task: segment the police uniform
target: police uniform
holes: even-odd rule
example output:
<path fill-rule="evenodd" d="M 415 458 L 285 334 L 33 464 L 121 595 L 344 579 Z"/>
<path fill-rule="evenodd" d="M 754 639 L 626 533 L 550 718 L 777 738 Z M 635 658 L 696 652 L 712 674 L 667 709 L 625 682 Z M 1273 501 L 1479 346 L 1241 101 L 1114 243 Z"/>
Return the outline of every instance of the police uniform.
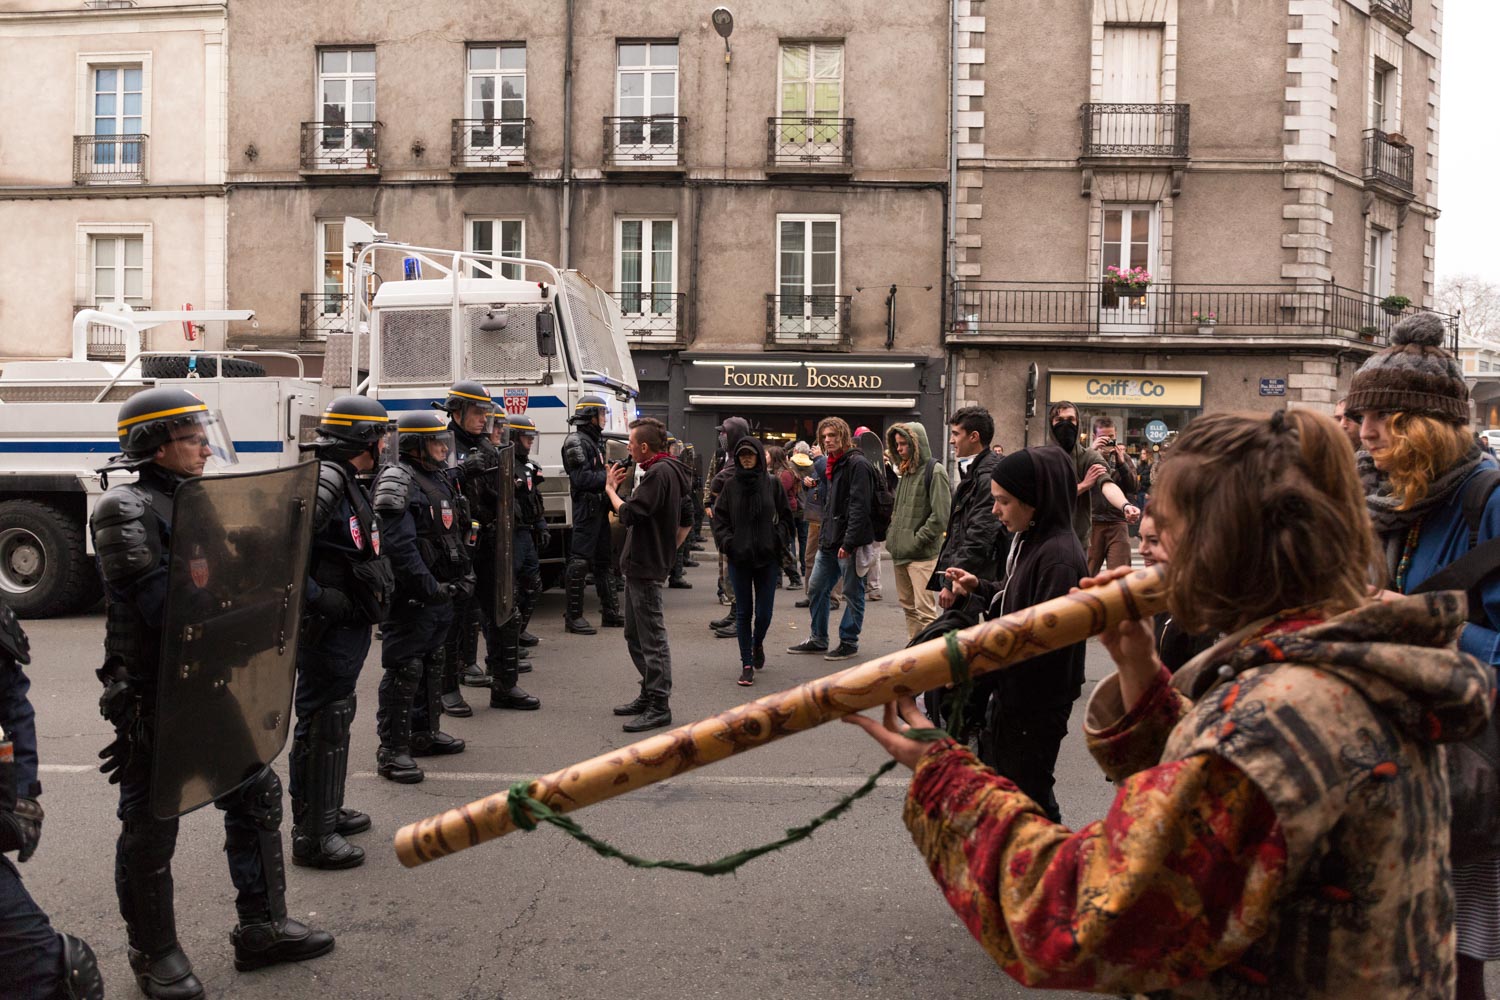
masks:
<path fill-rule="evenodd" d="M 396 593 L 392 613 L 383 630 L 382 659 L 383 674 L 378 693 L 377 730 L 380 741 L 376 767 L 382 776 L 401 783 L 419 782 L 425 776 L 412 757 L 463 752 L 465 742 L 440 731 L 442 671 L 448 632 L 453 622 L 453 600 L 472 593 L 466 538 L 469 528 L 468 508 L 442 464 L 432 458 L 431 445 L 453 443 L 447 424 L 433 414 L 415 411 L 402 414 L 398 421 L 400 460 L 380 471 L 373 492 L 373 507 L 381 521 L 383 546 L 395 569 Z"/>
<path fill-rule="evenodd" d="M 0 754 L 0 970 L 4 970 L 4 995 L 75 1000 L 103 1000 L 103 984 L 92 948 L 82 939 L 53 930 L 48 918 L 25 889 L 18 868 L 5 854 L 14 851 L 22 863 L 31 857 L 40 839 L 43 812 L 39 804 L 38 755 L 33 710 L 28 697 L 29 683 L 22 666 L 30 662 L 27 638 L 11 610 L 0 602 L 0 748 L 8 744 L 9 754 Z"/>
<path fill-rule="evenodd" d="M 623 627 L 624 623 L 610 578 L 611 544 L 609 509 L 605 500 L 606 470 L 602 440 L 602 428 L 594 419 L 606 415 L 607 405 L 602 397 L 589 392 L 580 398 L 570 421 L 576 429 L 565 438 L 562 453 L 563 465 L 570 481 L 573 522 L 565 581 L 566 594 L 565 627 L 568 632 L 595 634 L 597 630 L 583 618 L 583 594 L 588 574 L 592 570 L 601 607 L 602 624 L 606 627 Z"/>
<path fill-rule="evenodd" d="M 105 472 L 126 468 L 138 472 L 137 482 L 108 488 L 95 507 L 89 526 L 106 588 L 106 663 L 97 672 L 104 687 L 100 710 L 115 728 L 115 740 L 101 753 L 103 770 L 120 788 L 118 814 L 123 826 L 117 845 L 115 880 L 121 915 L 126 922 L 130 964 L 142 991 L 151 997 L 172 999 L 200 997 L 204 992 L 176 938 L 171 867 L 178 831 L 178 819 L 157 819 L 151 807 L 152 761 L 149 748 L 156 735 L 155 713 L 175 490 L 187 478 L 154 460 L 163 445 L 197 436 L 199 448 L 211 448 L 209 434 L 223 428 L 199 398 L 181 389 L 155 388 L 134 395 L 120 408 L 118 431 L 123 454 Z M 333 938 L 287 917 L 281 836 L 282 790 L 277 774 L 267 765 L 246 784 L 215 802 L 224 813 L 225 851 L 236 894 L 239 922 L 232 933 L 236 968 L 244 969 L 314 957 L 333 949 Z M 220 451 L 232 461 L 232 445 Z"/>
<path fill-rule="evenodd" d="M 522 636 L 541 589 L 538 539 L 547 533 L 542 501 L 537 489 L 541 478 L 539 468 L 530 460 L 528 437 L 535 439 L 535 423 L 523 415 L 506 418 L 512 443 L 514 486 L 510 570 L 502 566 L 487 566 L 488 575 L 481 573 L 480 584 L 485 621 L 486 669 L 490 679 L 490 707 L 500 709 L 536 710 L 541 701 L 518 687 L 518 674 L 531 668 L 522 664 L 521 654 Z M 502 623 L 493 622 L 494 588 L 499 584 L 495 574 L 509 571 L 513 573 L 515 604 L 512 614 Z"/>
<path fill-rule="evenodd" d="M 343 807 L 351 727 L 356 711 L 355 684 L 370 648 L 372 627 L 389 613 L 395 581 L 389 558 L 382 553 L 380 525 L 358 476 L 357 459 L 370 469 L 378 458 L 382 441 L 393 425 L 382 404 L 366 396 L 344 396 L 334 400 L 321 417 L 314 443 L 305 447 L 319 455 L 319 475 L 306 589 L 306 610 L 297 647 L 296 725 L 288 765 L 293 814 L 293 863 L 327 869 L 351 868 L 363 862 L 365 852 L 344 838 L 371 828 L 369 816 Z"/>

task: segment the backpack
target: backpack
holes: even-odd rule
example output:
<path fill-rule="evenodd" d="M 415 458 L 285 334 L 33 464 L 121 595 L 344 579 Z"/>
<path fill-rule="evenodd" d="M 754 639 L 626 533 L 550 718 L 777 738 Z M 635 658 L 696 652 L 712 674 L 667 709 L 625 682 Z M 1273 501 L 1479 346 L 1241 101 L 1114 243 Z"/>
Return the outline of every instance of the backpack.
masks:
<path fill-rule="evenodd" d="M 875 541 L 880 542 L 885 541 L 894 514 L 895 498 L 883 474 L 872 467 L 872 474 L 875 484 L 871 505 L 871 519 Z"/>
<path fill-rule="evenodd" d="M 1452 815 L 1450 834 L 1450 859 L 1453 865 L 1465 865 L 1500 858 L 1500 757 L 1500 729 L 1492 720 L 1481 732 L 1464 742 L 1445 746 L 1449 774 Z M 1490 627 L 1482 602 L 1480 585 L 1500 569 L 1500 537 L 1477 544 L 1482 517 L 1492 493 L 1500 484 L 1500 469 L 1484 468 L 1468 482 L 1463 499 L 1463 511 L 1468 530 L 1470 551 L 1413 589 L 1412 594 L 1446 590 L 1464 590 L 1469 596 L 1469 621 Z"/>

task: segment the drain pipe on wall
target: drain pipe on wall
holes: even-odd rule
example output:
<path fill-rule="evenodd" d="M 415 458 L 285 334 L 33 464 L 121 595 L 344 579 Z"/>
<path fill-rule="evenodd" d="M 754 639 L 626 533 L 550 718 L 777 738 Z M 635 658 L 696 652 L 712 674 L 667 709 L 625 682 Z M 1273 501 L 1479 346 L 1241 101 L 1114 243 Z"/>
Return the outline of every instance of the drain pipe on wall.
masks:
<path fill-rule="evenodd" d="M 567 0 L 565 15 L 565 56 L 564 79 L 563 135 L 560 223 L 560 269 L 570 269 L 571 236 L 572 147 L 573 137 L 572 122 L 573 100 L 573 60 L 575 0 Z"/>
<path fill-rule="evenodd" d="M 958 27 L 957 0 L 950 0 L 949 7 L 950 29 L 949 36 L 948 153 L 949 177 L 948 178 L 944 276 L 940 337 L 945 343 L 946 394 L 947 417 L 958 408 L 959 390 L 958 355 L 953 346 L 947 343 L 948 326 L 953 317 L 949 311 L 958 309 L 955 292 L 956 286 L 956 208 L 959 192 L 957 185 L 957 132 L 956 121 L 958 72 L 956 60 Z M 951 472 L 956 472 L 951 446 L 945 443 L 944 450 Z"/>

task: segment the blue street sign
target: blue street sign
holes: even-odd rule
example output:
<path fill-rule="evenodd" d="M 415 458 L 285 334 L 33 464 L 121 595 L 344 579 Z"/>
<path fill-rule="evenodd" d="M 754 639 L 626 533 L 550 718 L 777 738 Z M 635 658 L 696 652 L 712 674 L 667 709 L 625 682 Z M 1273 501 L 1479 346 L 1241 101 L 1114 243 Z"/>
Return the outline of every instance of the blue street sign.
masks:
<path fill-rule="evenodd" d="M 1286 379 L 1282 378 L 1261 378 L 1260 383 L 1259 395 L 1264 396 L 1285 396 L 1287 386 Z"/>

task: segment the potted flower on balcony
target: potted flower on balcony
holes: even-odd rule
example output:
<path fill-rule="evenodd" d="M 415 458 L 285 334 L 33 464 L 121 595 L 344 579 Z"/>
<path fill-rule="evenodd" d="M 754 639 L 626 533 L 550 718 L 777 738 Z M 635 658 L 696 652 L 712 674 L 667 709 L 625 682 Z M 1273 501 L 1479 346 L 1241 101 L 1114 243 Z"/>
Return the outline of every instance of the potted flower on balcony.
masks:
<path fill-rule="evenodd" d="M 1198 326 L 1198 332 L 1202 335 L 1212 334 L 1217 322 L 1216 312 L 1212 311 L 1193 311 L 1191 320 Z"/>
<path fill-rule="evenodd" d="M 1114 265 L 1108 265 L 1105 270 L 1102 289 L 1103 305 L 1108 308 L 1118 307 L 1120 296 L 1133 297 L 1144 294 L 1151 282 L 1152 276 L 1144 267 L 1120 268 Z"/>
<path fill-rule="evenodd" d="M 1372 325 L 1364 325 L 1359 328 L 1358 335 L 1361 341 L 1367 343 L 1373 343 L 1378 332 L 1377 326 Z"/>
<path fill-rule="evenodd" d="M 1389 295 L 1380 301 L 1380 308 L 1390 316 L 1398 316 L 1411 305 L 1411 301 L 1408 297 L 1400 295 Z"/>

